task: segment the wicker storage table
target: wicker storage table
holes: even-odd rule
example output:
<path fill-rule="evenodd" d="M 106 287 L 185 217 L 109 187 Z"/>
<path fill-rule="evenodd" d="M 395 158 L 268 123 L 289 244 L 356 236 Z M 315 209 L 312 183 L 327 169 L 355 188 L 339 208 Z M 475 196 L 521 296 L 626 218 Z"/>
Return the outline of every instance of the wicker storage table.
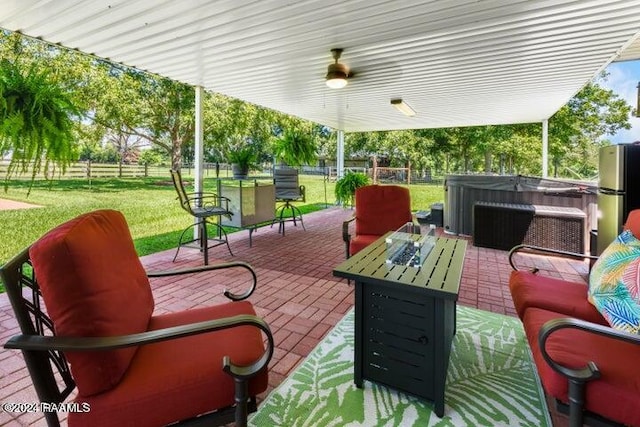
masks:
<path fill-rule="evenodd" d="M 446 377 L 452 340 L 455 333 L 456 304 L 467 241 L 447 238 L 438 238 L 434 247 L 421 268 L 403 266 L 386 263 L 385 235 L 335 268 L 333 272 L 335 276 L 347 278 L 355 281 L 355 334 L 354 381 L 357 387 L 362 388 L 364 378 L 433 401 L 436 415 L 443 417 Z"/>
<path fill-rule="evenodd" d="M 525 204 L 513 204 L 490 202 L 475 202 L 473 216 L 473 238 L 475 246 L 506 250 L 520 244 L 526 244 L 579 253 L 585 253 L 586 214 L 578 208 Z"/>

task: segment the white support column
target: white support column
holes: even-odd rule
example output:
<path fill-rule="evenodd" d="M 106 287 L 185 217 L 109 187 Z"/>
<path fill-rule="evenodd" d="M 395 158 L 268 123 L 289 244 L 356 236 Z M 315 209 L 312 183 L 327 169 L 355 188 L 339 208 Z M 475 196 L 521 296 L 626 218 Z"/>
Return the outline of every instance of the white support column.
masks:
<path fill-rule="evenodd" d="M 548 119 L 542 120 L 542 177 L 547 179 L 548 175 Z"/>
<path fill-rule="evenodd" d="M 195 127 L 194 166 L 194 192 L 203 192 L 203 178 L 204 174 L 203 167 L 203 155 L 204 151 L 203 146 L 203 108 L 202 108 L 204 93 L 204 88 L 201 86 L 195 86 Z M 194 226 L 194 239 L 198 239 L 198 228 Z M 197 219 L 195 217 L 193 221 L 197 223 Z"/>
<path fill-rule="evenodd" d="M 194 186 L 196 192 L 203 192 L 203 162 L 203 155 L 204 151 L 203 146 L 203 115 L 202 106 L 204 94 L 204 88 L 201 86 L 195 86 L 195 137 L 194 160 Z"/>
<path fill-rule="evenodd" d="M 337 152 L 336 167 L 337 179 L 343 178 L 344 174 L 344 130 L 338 130 L 337 135 Z"/>

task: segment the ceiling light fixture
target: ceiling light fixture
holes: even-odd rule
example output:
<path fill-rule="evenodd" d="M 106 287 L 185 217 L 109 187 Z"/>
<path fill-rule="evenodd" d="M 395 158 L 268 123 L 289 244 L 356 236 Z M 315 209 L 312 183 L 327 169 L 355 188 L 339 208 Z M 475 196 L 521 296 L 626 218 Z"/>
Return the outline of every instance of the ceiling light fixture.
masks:
<path fill-rule="evenodd" d="M 391 101 L 391 105 L 407 116 L 411 117 L 416 115 L 416 112 L 405 102 L 401 99 L 392 99 Z"/>
<path fill-rule="evenodd" d="M 348 70 L 346 66 L 337 62 L 340 57 L 343 49 L 335 49 L 331 49 L 331 50 L 335 63 L 329 65 L 326 77 L 326 84 L 329 88 L 336 89 L 344 88 L 347 84 Z"/>

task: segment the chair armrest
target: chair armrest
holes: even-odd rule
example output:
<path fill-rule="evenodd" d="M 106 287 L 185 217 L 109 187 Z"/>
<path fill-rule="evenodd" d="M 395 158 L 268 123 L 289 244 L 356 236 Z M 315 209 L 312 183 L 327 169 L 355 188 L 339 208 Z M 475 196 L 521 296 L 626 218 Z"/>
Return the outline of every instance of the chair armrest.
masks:
<path fill-rule="evenodd" d="M 513 247 L 510 251 L 508 256 L 509 262 L 513 270 L 519 271 L 513 259 L 516 253 L 521 252 L 542 254 L 561 257 L 565 257 L 577 259 L 590 259 L 595 260 L 599 257 L 585 254 L 547 248 L 530 245 L 522 244 Z M 538 271 L 536 267 L 533 271 L 534 273 Z"/>
<path fill-rule="evenodd" d="M 631 343 L 640 346 L 640 335 L 633 334 L 582 320 L 573 318 L 557 318 L 549 321 L 544 324 L 540 330 L 538 336 L 538 342 L 543 357 L 552 369 L 574 382 L 586 382 L 600 377 L 600 373 L 595 363 L 592 361 L 587 362 L 585 366 L 580 368 L 570 368 L 562 365 L 554 360 L 547 351 L 546 346 L 546 342 L 554 332 L 563 329 L 577 329 L 590 333 L 600 335 L 612 339 Z"/>
<path fill-rule="evenodd" d="M 253 293 L 257 285 L 257 276 L 254 269 L 248 264 L 244 262 L 236 261 L 195 267 L 175 270 L 147 272 L 147 276 L 151 278 L 168 277 L 178 275 L 191 274 L 205 272 L 215 270 L 240 267 L 248 270 L 252 277 L 252 283 L 249 289 L 245 292 L 241 294 L 235 294 L 225 289 L 224 296 L 234 301 L 238 301 L 246 299 Z"/>
<path fill-rule="evenodd" d="M 227 197 L 218 195 L 217 193 L 211 192 L 192 192 L 188 193 L 185 193 L 186 197 L 192 200 L 207 199 L 211 198 L 220 199 L 228 199 Z"/>
<path fill-rule="evenodd" d="M 192 192 L 190 193 L 185 193 L 187 198 L 187 202 L 194 206 L 199 206 L 206 207 L 207 202 L 214 205 L 212 206 L 223 206 L 227 211 L 230 200 L 228 197 L 222 196 L 212 192 Z"/>
<path fill-rule="evenodd" d="M 357 217 L 353 216 L 347 220 L 343 221 L 342 227 L 342 231 L 343 241 L 347 243 L 349 243 L 350 239 L 349 226 L 349 224 L 355 220 L 356 218 Z"/>
<path fill-rule="evenodd" d="M 223 362 L 225 371 L 239 378 L 249 378 L 267 366 L 273 354 L 274 348 L 274 340 L 268 324 L 261 318 L 251 315 L 239 315 L 230 317 L 194 323 L 134 334 L 109 337 L 67 337 L 32 335 L 18 335 L 11 338 L 3 346 L 8 349 L 17 349 L 27 351 L 103 351 L 150 344 L 225 329 L 246 325 L 261 329 L 267 338 L 267 345 L 265 351 L 259 359 L 250 365 L 241 367 L 231 364 L 227 355 Z"/>
<path fill-rule="evenodd" d="M 350 258 L 350 253 L 349 248 L 350 244 L 351 236 L 349 232 L 349 224 L 355 220 L 356 218 L 357 217 L 353 216 L 349 219 L 344 221 L 342 225 L 342 236 L 346 246 L 346 258 Z"/>

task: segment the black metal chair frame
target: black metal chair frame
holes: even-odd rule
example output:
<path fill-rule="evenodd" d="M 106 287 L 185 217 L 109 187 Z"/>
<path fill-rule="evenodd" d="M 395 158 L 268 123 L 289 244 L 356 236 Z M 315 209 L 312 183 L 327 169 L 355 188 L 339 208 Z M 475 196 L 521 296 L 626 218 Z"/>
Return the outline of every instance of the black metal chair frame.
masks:
<path fill-rule="evenodd" d="M 277 175 L 277 168 L 274 172 L 274 181 L 276 196 L 276 202 L 284 203 L 277 207 L 272 225 L 278 222 L 279 224 L 279 233 L 285 235 L 285 222 L 292 221 L 296 227 L 298 220 L 306 232 L 303 220 L 301 210 L 296 206 L 291 203 L 297 201 L 305 203 L 306 199 L 306 189 L 304 185 L 297 185 L 297 189 L 293 189 L 287 186 L 286 188 L 279 188 L 279 184 L 280 180 Z M 298 179 L 296 174 L 296 184 Z"/>
<path fill-rule="evenodd" d="M 210 192 L 186 192 L 182 179 L 180 171 L 176 170 L 171 170 L 172 179 L 182 208 L 195 218 L 195 222 L 183 230 L 180 236 L 177 250 L 172 261 L 175 261 L 182 246 L 193 246 L 193 242 L 197 242 L 197 246 L 203 254 L 204 260 L 204 264 L 207 265 L 209 260 L 208 253 L 209 249 L 226 244 L 230 254 L 234 255 L 229 245 L 227 234 L 220 222 L 223 215 L 229 218 L 234 214 L 229 209 L 229 205 L 230 199 Z M 194 227 L 198 228 L 198 237 L 193 239 L 184 241 L 185 234 Z M 214 226 L 217 230 L 217 237 L 213 238 L 210 237 L 207 230 L 207 224 Z M 218 217 L 216 222 L 208 220 L 213 217 Z M 210 245 L 209 241 L 213 241 L 216 243 Z"/>
<path fill-rule="evenodd" d="M 547 364 L 555 371 L 567 379 L 568 383 L 568 404 L 554 398 L 555 404 L 558 411 L 569 416 L 569 426 L 574 427 L 580 427 L 585 423 L 592 426 L 617 426 L 620 425 L 597 414 L 584 410 L 585 398 L 585 388 L 589 381 L 596 380 L 602 376 L 597 366 L 592 360 L 584 366 L 575 368 L 564 366 L 554 360 L 547 350 L 546 345 L 547 341 L 553 333 L 563 329 L 577 329 L 592 334 L 604 336 L 612 339 L 631 343 L 640 346 L 640 336 L 593 323 L 579 319 L 568 317 L 549 320 L 541 327 L 538 336 L 538 344 L 543 357 Z M 587 260 L 598 260 L 597 256 L 522 244 L 514 247 L 510 250 L 508 258 L 513 270 L 519 270 L 514 260 L 515 254 L 522 253 L 543 254 L 549 256 L 556 256 Z M 539 271 L 536 267 L 530 271 L 535 274 Z"/>
<path fill-rule="evenodd" d="M 183 421 L 176 425 L 194 426 L 199 425 L 223 425 L 235 421 L 237 425 L 244 426 L 247 422 L 247 413 L 257 410 L 256 396 L 248 396 L 248 381 L 268 366 L 274 351 L 274 340 L 268 324 L 257 316 L 241 315 L 130 335 L 111 337 L 55 337 L 53 322 L 44 311 L 39 288 L 27 249 L 0 268 L 0 274 L 22 333 L 11 338 L 5 343 L 4 348 L 21 350 L 39 400 L 44 403 L 61 404 L 73 391 L 76 386 L 63 351 L 102 351 L 142 345 L 246 325 L 258 328 L 265 334 L 267 343 L 265 351 L 261 357 L 251 365 L 242 367 L 232 364 L 228 357 L 223 358 L 223 370 L 235 379 L 235 405 Z M 148 277 L 165 277 L 232 268 L 245 268 L 252 274 L 253 282 L 249 290 L 242 294 L 233 294 L 225 289 L 224 295 L 234 302 L 248 298 L 255 289 L 257 280 L 255 272 L 250 265 L 242 262 L 232 262 L 172 271 L 148 272 Z M 56 412 L 47 411 L 44 415 L 48 426 L 59 427 L 60 423 Z"/>

